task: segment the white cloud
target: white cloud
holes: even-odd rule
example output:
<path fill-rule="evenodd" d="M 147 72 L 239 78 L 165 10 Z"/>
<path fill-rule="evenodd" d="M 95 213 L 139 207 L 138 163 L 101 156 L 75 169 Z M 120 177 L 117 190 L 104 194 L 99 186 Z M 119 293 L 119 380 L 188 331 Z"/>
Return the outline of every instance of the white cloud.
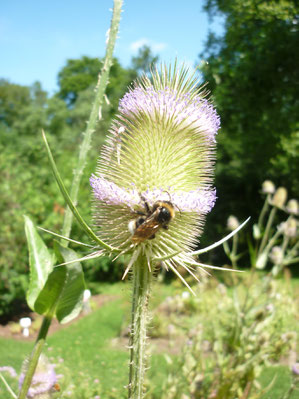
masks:
<path fill-rule="evenodd" d="M 159 52 L 164 50 L 167 46 L 167 44 L 162 42 L 160 43 L 155 42 L 150 40 L 146 38 L 142 38 L 130 44 L 130 49 L 132 52 L 136 52 L 142 47 L 145 45 L 149 46 L 153 52 Z"/>
<path fill-rule="evenodd" d="M 154 52 L 159 52 L 164 50 L 167 46 L 167 44 L 162 42 L 160 43 L 151 43 L 150 46 Z"/>

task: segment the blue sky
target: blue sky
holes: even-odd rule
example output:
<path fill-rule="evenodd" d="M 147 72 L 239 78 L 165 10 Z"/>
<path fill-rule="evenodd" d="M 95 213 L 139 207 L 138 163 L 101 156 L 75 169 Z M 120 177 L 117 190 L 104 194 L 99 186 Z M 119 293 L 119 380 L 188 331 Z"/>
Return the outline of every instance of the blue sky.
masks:
<path fill-rule="evenodd" d="M 11 82 L 25 85 L 29 85 L 38 80 L 47 91 L 52 94 L 57 88 L 56 82 L 58 73 L 68 58 L 78 58 L 84 55 L 95 57 L 102 57 L 105 52 L 105 36 L 110 24 L 111 16 L 112 0 L 52 0 L 48 1 L 28 0 L 1 0 L 0 27 L 0 77 L 7 79 Z M 123 66 L 129 66 L 132 56 L 136 55 L 139 47 L 144 44 L 150 45 L 154 54 L 159 54 L 160 60 L 168 62 L 176 58 L 193 66 L 203 48 L 209 28 L 221 32 L 221 25 L 218 21 L 211 25 L 206 14 L 202 10 L 203 0 L 152 0 L 148 1 L 136 0 L 126 0 L 124 4 L 119 35 L 115 50 L 115 55 L 120 61 Z"/>

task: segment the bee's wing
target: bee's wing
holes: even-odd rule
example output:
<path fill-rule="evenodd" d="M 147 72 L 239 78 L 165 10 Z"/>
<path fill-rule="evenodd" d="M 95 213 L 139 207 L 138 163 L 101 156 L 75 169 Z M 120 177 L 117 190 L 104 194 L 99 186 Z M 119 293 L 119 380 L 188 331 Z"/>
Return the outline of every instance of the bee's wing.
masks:
<path fill-rule="evenodd" d="M 161 226 L 157 221 L 155 218 L 155 213 L 151 214 L 153 215 L 148 216 L 146 220 L 136 229 L 132 239 L 137 242 L 141 242 L 149 238 L 155 234 L 159 229 Z"/>

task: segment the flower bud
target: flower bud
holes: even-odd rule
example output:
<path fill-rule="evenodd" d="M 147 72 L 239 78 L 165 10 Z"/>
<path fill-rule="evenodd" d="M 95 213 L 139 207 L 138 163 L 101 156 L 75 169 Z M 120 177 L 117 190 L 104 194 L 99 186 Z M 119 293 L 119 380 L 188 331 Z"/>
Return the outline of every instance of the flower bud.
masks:
<path fill-rule="evenodd" d="M 228 230 L 233 231 L 238 228 L 240 224 L 238 220 L 235 216 L 231 215 L 228 218 L 227 222 L 227 226 Z"/>
<path fill-rule="evenodd" d="M 293 199 L 289 200 L 286 206 L 286 209 L 290 214 L 297 215 L 299 214 L 299 208 L 298 201 L 296 199 Z"/>
<path fill-rule="evenodd" d="M 273 194 L 275 191 L 275 186 L 272 181 L 268 180 L 267 180 L 263 182 L 262 187 L 262 193 L 267 194 Z"/>
<path fill-rule="evenodd" d="M 276 207 L 281 208 L 283 207 L 287 199 L 287 190 L 283 187 L 279 187 L 276 191 L 272 199 L 272 205 Z"/>

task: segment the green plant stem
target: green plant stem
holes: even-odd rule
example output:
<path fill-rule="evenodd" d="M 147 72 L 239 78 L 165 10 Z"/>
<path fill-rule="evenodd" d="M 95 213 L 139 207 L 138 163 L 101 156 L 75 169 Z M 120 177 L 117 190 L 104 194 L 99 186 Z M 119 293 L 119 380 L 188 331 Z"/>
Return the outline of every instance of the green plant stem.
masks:
<path fill-rule="evenodd" d="M 265 248 L 265 252 L 268 253 L 269 253 L 270 250 L 276 242 L 278 238 L 282 233 L 282 231 L 281 230 L 277 230 L 275 234 L 273 236 L 268 242 Z"/>
<path fill-rule="evenodd" d="M 268 240 L 270 230 L 273 223 L 274 218 L 277 210 L 278 209 L 274 206 L 271 211 L 269 216 L 264 234 L 262 240 L 258 253 L 258 257 L 261 254 Z"/>
<path fill-rule="evenodd" d="M 0 372 L 0 378 L 2 381 L 7 390 L 14 399 L 17 399 L 17 397 L 10 387 L 6 380 L 5 379 Z"/>
<path fill-rule="evenodd" d="M 262 227 L 264 219 L 264 218 L 269 206 L 269 201 L 271 197 L 271 194 L 267 194 L 263 207 L 258 220 L 258 225 L 260 232 Z"/>
<path fill-rule="evenodd" d="M 21 389 L 18 396 L 18 399 L 26 399 L 28 390 L 29 390 L 39 359 L 41 353 L 43 348 L 50 325 L 52 320 L 52 316 L 45 316 L 36 341 L 32 352 L 29 359 L 27 372 L 26 373 Z"/>
<path fill-rule="evenodd" d="M 299 241 L 297 241 L 297 242 L 288 252 L 287 256 L 288 258 L 293 256 L 297 255 L 297 250 L 299 246 Z"/>
<path fill-rule="evenodd" d="M 74 176 L 71 187 L 70 196 L 74 204 L 77 205 L 78 193 L 80 183 L 86 163 L 87 155 L 90 148 L 91 140 L 93 134 L 95 130 L 96 124 L 101 118 L 101 111 L 110 70 L 113 63 L 113 52 L 117 36 L 119 26 L 122 4 L 122 0 L 114 0 L 113 13 L 109 33 L 109 35 L 104 62 L 102 69 L 99 75 L 98 82 L 96 88 L 96 93 L 90 116 L 80 149 L 77 167 L 74 172 Z M 66 237 L 70 236 L 73 214 L 69 207 L 67 208 L 64 219 L 62 231 L 62 235 Z M 68 242 L 64 240 L 62 245 L 68 246 Z"/>
<path fill-rule="evenodd" d="M 130 358 L 129 373 L 128 396 L 129 399 L 142 399 L 144 396 L 144 382 L 147 360 L 146 349 L 148 314 L 148 306 L 151 288 L 152 276 L 152 272 L 149 270 L 146 259 L 141 255 L 134 264 L 133 269 L 133 286 L 132 309 L 132 316 L 130 340 Z"/>
<path fill-rule="evenodd" d="M 281 273 L 285 265 L 285 254 L 290 238 L 285 235 L 284 234 L 283 241 L 281 246 L 282 256 L 282 261 L 278 264 L 274 266 L 276 266 L 278 271 L 276 272 L 276 276 Z M 273 267 L 271 271 L 274 276 L 275 274 L 273 273 L 274 269 Z"/>
<path fill-rule="evenodd" d="M 289 265 L 294 263 L 298 263 L 299 261 L 299 257 L 297 257 L 286 261 L 284 264 L 284 266 Z"/>
<path fill-rule="evenodd" d="M 232 256 L 231 260 L 233 268 L 236 268 L 237 266 L 237 256 L 238 240 L 238 235 L 234 235 L 233 238 L 232 252 L 231 256 Z"/>

